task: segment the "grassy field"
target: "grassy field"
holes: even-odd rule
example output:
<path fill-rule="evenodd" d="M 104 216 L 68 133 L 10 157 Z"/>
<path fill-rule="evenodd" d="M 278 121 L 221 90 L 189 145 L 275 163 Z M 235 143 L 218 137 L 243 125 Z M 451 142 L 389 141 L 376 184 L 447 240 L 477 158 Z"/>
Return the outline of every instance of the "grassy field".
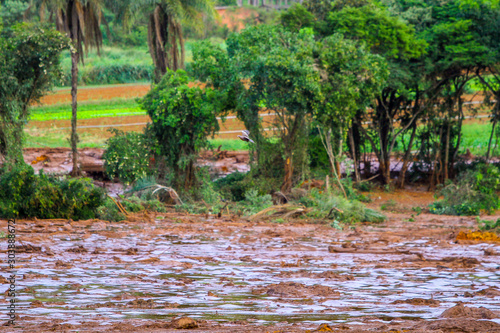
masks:
<path fill-rule="evenodd" d="M 115 99 L 109 100 L 79 102 L 78 115 L 79 120 L 107 117 L 119 117 L 141 115 L 146 115 L 145 111 L 141 110 L 135 99 Z M 482 121 L 481 123 L 475 122 L 466 123 L 463 127 L 462 140 L 460 154 L 464 154 L 467 148 L 475 155 L 483 155 L 486 153 L 488 142 L 491 132 L 491 123 Z M 26 131 L 26 147 L 69 147 L 69 143 L 67 139 L 70 133 L 68 129 L 40 128 L 33 127 Z M 71 119 L 71 105 L 69 103 L 44 106 L 32 107 L 31 121 L 66 120 Z M 80 131 L 80 147 L 104 147 L 106 140 L 110 135 L 106 128 L 89 131 Z M 228 150 L 235 151 L 248 149 L 247 143 L 237 139 L 214 139 L 210 141 L 214 148 L 221 146 L 221 150 Z M 498 151 L 494 151 L 494 155 L 498 155 Z M 408 142 L 408 137 L 404 139 Z"/>
<path fill-rule="evenodd" d="M 135 99 L 114 99 L 107 101 L 89 102 L 79 103 L 78 110 L 78 119 L 88 119 L 106 117 L 112 117 L 136 115 L 144 115 L 147 113 L 140 108 Z M 64 120 L 71 119 L 71 104 L 65 104 L 35 107 L 32 110 L 30 121 Z"/>

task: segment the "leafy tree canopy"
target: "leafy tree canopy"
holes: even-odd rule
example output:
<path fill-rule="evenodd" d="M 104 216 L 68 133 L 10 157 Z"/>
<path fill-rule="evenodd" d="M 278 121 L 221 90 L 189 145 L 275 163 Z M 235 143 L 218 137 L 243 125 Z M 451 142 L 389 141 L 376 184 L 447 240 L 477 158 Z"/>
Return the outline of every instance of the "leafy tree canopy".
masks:
<path fill-rule="evenodd" d="M 394 59 L 411 59 L 420 57 L 423 53 L 425 48 L 425 42 L 416 38 L 414 28 L 408 25 L 401 19 L 392 15 L 385 9 L 370 5 L 359 7 L 344 7 L 339 11 L 331 12 L 327 18 L 328 23 L 331 33 L 338 32 L 342 33 L 347 37 L 356 40 L 364 41 L 373 52 Z"/>
<path fill-rule="evenodd" d="M 152 120 L 151 128 L 156 137 L 159 144 L 159 154 L 166 157 L 168 165 L 176 174 L 176 180 L 179 184 L 184 178 L 186 188 L 190 188 L 194 183 L 194 156 L 200 149 L 209 146 L 208 137 L 215 134 L 219 129 L 217 117 L 221 112 L 221 100 L 219 92 L 208 87 L 203 89 L 197 86 L 192 86 L 188 84 L 194 80 L 182 70 L 175 71 L 168 71 L 161 80 L 140 102 L 141 106 L 147 111 Z"/>
<path fill-rule="evenodd" d="M 6 39 L 0 38 L 0 89 L 0 156 L 4 157 L 7 163 L 22 163 L 22 137 L 23 127 L 29 117 L 30 111 L 29 106 L 45 94 L 62 75 L 59 64 L 61 51 L 69 47 L 69 40 L 58 32 L 52 29 L 40 28 L 33 25 L 23 24 L 14 28 L 12 36 Z"/>

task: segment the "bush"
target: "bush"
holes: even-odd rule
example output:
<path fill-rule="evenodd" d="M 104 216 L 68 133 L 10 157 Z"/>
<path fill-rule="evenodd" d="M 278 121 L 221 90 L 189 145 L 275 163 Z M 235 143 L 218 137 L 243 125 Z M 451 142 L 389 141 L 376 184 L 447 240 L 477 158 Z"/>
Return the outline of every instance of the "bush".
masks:
<path fill-rule="evenodd" d="M 341 196 L 333 195 L 322 192 L 316 189 L 312 189 L 305 198 L 300 199 L 300 202 L 307 207 L 312 207 L 313 209 L 308 215 L 312 217 L 324 219 L 328 217 L 338 221 L 346 223 L 365 222 L 377 223 L 382 222 L 387 218 L 384 215 L 374 210 L 366 208 L 362 203 L 356 200 L 348 200 Z"/>
<path fill-rule="evenodd" d="M 136 196 L 132 196 L 120 201 L 127 212 L 139 212 L 144 210 L 156 212 L 166 212 L 166 208 L 164 204 L 158 200 L 154 199 L 150 200 L 144 200 Z M 126 216 L 122 213 L 119 210 L 115 203 L 108 197 L 104 204 L 97 209 L 97 217 L 103 220 L 117 222 L 121 221 L 126 220 Z"/>
<path fill-rule="evenodd" d="M 245 207 L 243 211 L 245 215 L 249 216 L 257 213 L 273 205 L 272 198 L 269 194 L 264 195 L 260 195 L 258 191 L 254 189 L 245 192 Z"/>
<path fill-rule="evenodd" d="M 143 133 L 129 132 L 123 132 L 116 129 L 109 129 L 116 135 L 107 140 L 107 148 L 103 155 L 105 171 L 110 178 L 117 178 L 125 184 L 129 184 L 139 179 L 146 177 L 152 173 L 150 163 L 153 157 L 150 150 L 151 146 L 147 137 Z"/>
<path fill-rule="evenodd" d="M 437 192 L 437 196 L 443 196 L 442 200 L 435 202 L 429 206 L 429 212 L 436 214 L 441 214 L 465 216 L 478 215 L 483 210 L 490 213 L 499 208 L 500 208 L 500 200 L 497 192 L 500 188 L 500 171 L 497 167 L 490 165 L 480 164 L 473 170 L 469 170 L 459 175 L 456 182 L 448 184 Z"/>
<path fill-rule="evenodd" d="M 105 193 L 103 189 L 94 186 L 91 180 L 87 178 L 77 179 L 60 179 L 43 174 L 35 175 L 32 166 L 22 165 L 2 175 L 0 179 L 0 212 L 0 217 L 7 218 L 20 218 L 35 217 L 43 219 L 59 218 L 84 219 L 94 218 L 97 208 L 103 204 Z"/>
<path fill-rule="evenodd" d="M 245 199 L 245 194 L 246 190 L 243 181 L 247 173 L 234 172 L 222 178 L 220 178 L 214 181 L 214 189 L 218 191 L 227 199 L 233 201 L 241 201 Z"/>

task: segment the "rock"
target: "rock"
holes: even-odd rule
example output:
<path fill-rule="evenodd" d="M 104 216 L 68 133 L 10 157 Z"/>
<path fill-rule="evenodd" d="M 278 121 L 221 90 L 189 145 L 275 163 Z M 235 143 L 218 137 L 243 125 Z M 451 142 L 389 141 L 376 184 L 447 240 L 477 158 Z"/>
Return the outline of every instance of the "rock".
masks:
<path fill-rule="evenodd" d="M 464 318 L 487 319 L 493 319 L 499 317 L 495 313 L 490 310 L 483 307 L 476 308 L 464 306 L 461 302 L 455 306 L 451 308 L 444 311 L 440 316 L 442 318 Z"/>
<path fill-rule="evenodd" d="M 188 317 L 181 317 L 183 318 L 176 319 L 172 321 L 172 324 L 174 328 L 179 329 L 194 329 L 199 327 L 197 322 L 194 320 Z"/>

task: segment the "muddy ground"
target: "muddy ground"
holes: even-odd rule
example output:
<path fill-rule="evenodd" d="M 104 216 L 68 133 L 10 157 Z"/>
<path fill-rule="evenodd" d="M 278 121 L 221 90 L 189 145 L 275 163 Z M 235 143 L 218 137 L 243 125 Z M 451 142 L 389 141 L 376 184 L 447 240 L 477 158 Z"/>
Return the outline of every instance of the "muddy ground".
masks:
<path fill-rule="evenodd" d="M 23 154 L 25 162 L 34 168 L 36 173 L 43 172 L 49 174 L 69 174 L 73 168 L 71 148 L 25 148 Z M 234 172 L 245 172 L 249 171 L 249 155 L 248 151 L 221 151 L 215 150 L 202 153 L 198 161 L 198 165 L 203 165 L 210 166 L 214 174 L 225 175 Z M 82 170 L 89 176 L 98 176 L 104 172 L 104 161 L 102 157 L 105 149 L 97 148 L 83 148 L 79 150 L 79 162 Z"/>
<path fill-rule="evenodd" d="M 371 193 L 373 209 L 390 200 L 392 212 L 388 212 L 388 221 L 378 225 L 360 224 L 339 231 L 326 224 L 297 219 L 289 223 L 254 222 L 228 215 L 222 217 L 191 215 L 175 212 L 158 214 L 140 213 L 123 222 L 47 220 L 22 220 L 17 222 L 17 282 L 18 302 L 16 327 L 0 325 L 0 332 L 157 332 L 183 331 L 206 332 L 500 332 L 500 245 L 498 241 L 482 242 L 456 239 L 460 232 L 476 228 L 475 218 L 415 214 L 411 208 L 428 204 L 433 197 L 415 190 L 390 193 Z M 1 279 L 6 290 L 8 272 L 3 259 Z M 0 255 L 6 258 L 7 241 L 1 241 Z M 9 297 L 1 289 L 0 302 L 6 307 Z M 7 230 L 6 221 L 0 221 L 0 230 Z M 0 318 L 6 322 L 6 311 L 2 310 Z"/>

